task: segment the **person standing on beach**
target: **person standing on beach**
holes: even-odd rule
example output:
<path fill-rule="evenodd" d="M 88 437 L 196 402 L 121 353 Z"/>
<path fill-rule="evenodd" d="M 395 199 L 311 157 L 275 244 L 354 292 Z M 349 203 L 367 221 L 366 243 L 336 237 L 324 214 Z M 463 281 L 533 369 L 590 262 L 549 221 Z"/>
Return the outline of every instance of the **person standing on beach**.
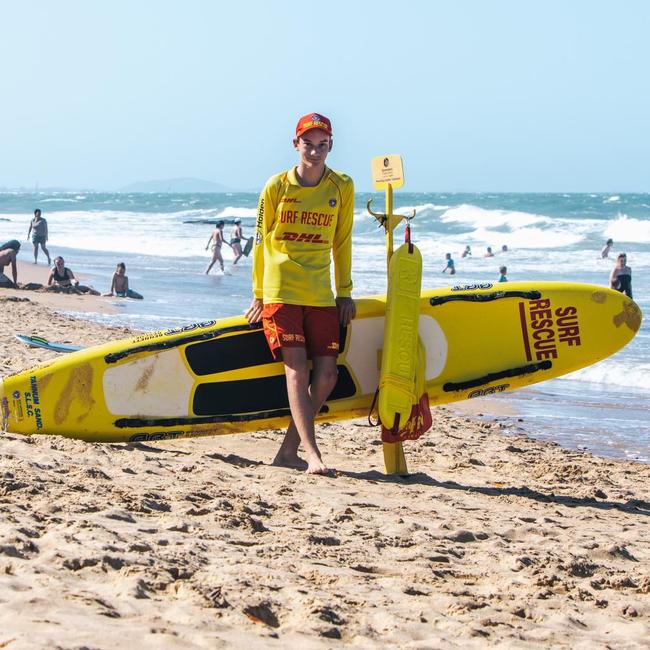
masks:
<path fill-rule="evenodd" d="M 601 256 L 603 259 L 608 257 L 608 255 L 614 243 L 612 239 L 611 238 L 607 240 L 605 245 L 601 251 Z"/>
<path fill-rule="evenodd" d="M 27 236 L 28 241 L 31 233 L 31 237 L 34 249 L 34 264 L 37 264 L 38 254 L 38 247 L 40 246 L 47 257 L 47 262 L 49 266 L 51 263 L 49 252 L 45 245 L 49 237 L 47 222 L 45 218 L 42 218 L 40 209 L 36 209 L 34 212 L 34 218 L 31 220 Z"/>
<path fill-rule="evenodd" d="M 320 114 L 311 112 L 298 120 L 293 145 L 299 156 L 298 165 L 269 179 L 260 196 L 253 253 L 253 299 L 245 317 L 252 323 L 262 321 L 265 335 L 274 358 L 284 362 L 291 421 L 273 464 L 304 469 L 309 473 L 327 474 L 329 469 L 322 459 L 315 437 L 315 416 L 335 386 L 337 379 L 336 361 L 339 351 L 339 327 L 348 325 L 357 312 L 351 296 L 352 286 L 351 270 L 354 187 L 351 177 L 326 167 L 325 161 L 333 146 L 331 121 Z M 334 261 L 336 297 L 332 294 L 331 273 L 331 257 Z M 301 442 L 306 455 L 306 461 L 300 458 L 298 451 Z M 309 357 L 312 361 L 313 371 L 310 380 Z"/>
<path fill-rule="evenodd" d="M 17 255 L 20 249 L 21 245 L 18 240 L 11 240 L 3 244 L 0 250 L 0 287 L 11 288 L 16 288 L 17 284 Z M 13 283 L 4 273 L 4 267 L 10 265 L 11 265 Z"/>
<path fill-rule="evenodd" d="M 627 264 L 627 258 L 625 253 L 618 253 L 616 264 L 612 270 L 609 279 L 611 288 L 623 293 L 633 299 L 631 283 L 631 277 L 632 273 L 631 269 Z"/>
<path fill-rule="evenodd" d="M 221 220 L 215 223 L 215 228 L 210 237 L 206 246 L 206 251 L 211 245 L 212 249 L 212 259 L 205 271 L 205 274 L 209 274 L 210 270 L 218 260 L 222 274 L 224 271 L 224 264 L 221 252 L 221 248 L 223 243 L 223 235 L 224 221 Z"/>

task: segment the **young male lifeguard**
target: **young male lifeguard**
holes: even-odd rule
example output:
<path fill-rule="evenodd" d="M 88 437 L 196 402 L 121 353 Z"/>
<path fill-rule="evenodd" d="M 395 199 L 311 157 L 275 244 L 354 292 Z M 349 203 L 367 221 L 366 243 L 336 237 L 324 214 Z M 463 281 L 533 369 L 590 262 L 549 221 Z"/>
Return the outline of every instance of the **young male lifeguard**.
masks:
<path fill-rule="evenodd" d="M 333 146 L 331 121 L 317 112 L 299 118 L 293 144 L 299 155 L 298 166 L 270 178 L 260 196 L 253 253 L 253 300 L 245 316 L 252 323 L 262 320 L 266 338 L 274 357 L 284 362 L 289 402 L 292 418 L 281 446 L 274 460 L 275 464 L 305 469 L 310 473 L 324 474 L 330 470 L 322 460 L 315 438 L 314 417 L 335 386 L 337 378 L 336 360 L 339 352 L 339 324 L 348 325 L 355 315 L 355 306 L 351 296 L 351 242 L 354 202 L 354 189 L 352 179 L 325 166 L 325 161 Z M 333 293 L 330 271 L 333 257 L 336 297 Z M 298 456 L 298 447 L 302 443 L 306 461 Z M 312 360 L 313 370 L 310 383 L 308 359 Z"/>

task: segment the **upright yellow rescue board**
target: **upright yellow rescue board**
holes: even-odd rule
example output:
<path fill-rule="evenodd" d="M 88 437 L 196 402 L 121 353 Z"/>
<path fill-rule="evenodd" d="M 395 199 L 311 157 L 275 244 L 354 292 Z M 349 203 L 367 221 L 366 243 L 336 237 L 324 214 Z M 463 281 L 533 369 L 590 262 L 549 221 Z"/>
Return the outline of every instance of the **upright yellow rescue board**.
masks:
<path fill-rule="evenodd" d="M 94 441 L 137 441 L 235 433 L 282 426 L 289 416 L 283 365 L 272 361 L 262 331 L 238 317 L 142 335 L 85 349 L 4 378 L 0 385 L 0 400 L 3 429 L 24 434 L 57 434 Z M 516 282 L 499 284 L 465 285 L 422 292 L 420 299 L 419 333 L 426 350 L 425 382 L 432 406 L 507 391 L 558 376 L 599 361 L 627 345 L 641 325 L 641 312 L 635 303 L 624 295 L 601 286 L 544 282 Z M 317 419 L 323 421 L 366 415 L 378 384 L 384 328 L 385 296 L 376 296 L 357 300 L 357 317 L 342 334 L 338 383 Z"/>

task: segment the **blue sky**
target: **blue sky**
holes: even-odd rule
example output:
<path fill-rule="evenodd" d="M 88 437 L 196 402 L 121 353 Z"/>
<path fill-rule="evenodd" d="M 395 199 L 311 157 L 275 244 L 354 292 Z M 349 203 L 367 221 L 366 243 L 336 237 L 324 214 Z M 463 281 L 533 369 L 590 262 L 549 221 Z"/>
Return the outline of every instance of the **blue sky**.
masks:
<path fill-rule="evenodd" d="M 408 191 L 650 191 L 650 86 L 647 79 L 650 60 L 650 4 L 641 0 L 624 2 L 418 1 L 349 0 L 321 3 L 244 1 L 223 3 L 207 1 L 24 1 L 4 4 L 0 26 L 0 186 L 60 186 L 113 189 L 135 181 L 193 176 L 247 189 L 258 189 L 269 176 L 295 162 L 291 139 L 299 115 L 318 110 L 333 119 L 335 143 L 329 164 L 352 175 L 359 190 L 370 189 L 370 158 L 387 153 L 403 154 Z"/>

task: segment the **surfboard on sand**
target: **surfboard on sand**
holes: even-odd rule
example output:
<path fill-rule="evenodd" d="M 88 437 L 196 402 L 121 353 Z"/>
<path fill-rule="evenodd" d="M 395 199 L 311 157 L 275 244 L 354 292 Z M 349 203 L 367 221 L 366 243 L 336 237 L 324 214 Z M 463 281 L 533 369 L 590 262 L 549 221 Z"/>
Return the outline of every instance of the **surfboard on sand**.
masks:
<path fill-rule="evenodd" d="M 34 335 L 15 334 L 15 338 L 21 342 L 31 347 L 42 348 L 61 353 L 68 353 L 78 351 L 83 348 L 80 346 L 56 342 L 52 342 L 40 336 Z"/>
<path fill-rule="evenodd" d="M 250 326 L 241 316 L 145 334 L 80 350 L 6 377 L 0 383 L 0 408 L 4 430 L 27 434 L 56 434 L 93 441 L 142 441 L 237 433 L 284 426 L 290 417 L 282 363 L 272 360 L 260 326 Z M 544 282 L 515 282 L 497 284 L 464 285 L 422 292 L 420 300 L 419 334 L 426 350 L 425 386 L 432 406 L 508 391 L 568 373 L 601 360 L 625 346 L 639 329 L 642 316 L 637 305 L 623 294 L 597 285 Z M 316 419 L 326 421 L 367 415 L 378 383 L 384 332 L 385 295 L 357 299 L 357 317 L 341 334 L 337 384 Z M 399 332 L 406 342 L 417 332 Z"/>

